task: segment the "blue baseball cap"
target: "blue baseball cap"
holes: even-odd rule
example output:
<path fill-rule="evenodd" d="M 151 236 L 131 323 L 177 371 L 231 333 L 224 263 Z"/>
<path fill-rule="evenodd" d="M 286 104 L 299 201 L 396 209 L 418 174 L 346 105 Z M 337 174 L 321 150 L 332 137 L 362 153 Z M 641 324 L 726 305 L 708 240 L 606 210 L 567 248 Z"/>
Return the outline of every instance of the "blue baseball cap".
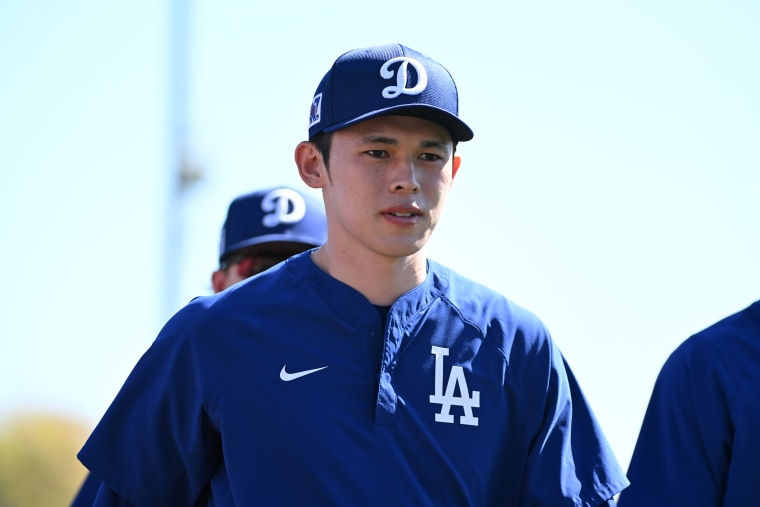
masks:
<path fill-rule="evenodd" d="M 448 129 L 454 141 L 467 141 L 473 139 L 474 133 L 458 116 L 458 93 L 453 78 L 443 66 L 430 58 L 414 50 L 399 44 L 389 44 L 349 51 L 338 58 L 319 84 L 311 104 L 309 127 L 309 139 L 320 132 L 334 132 L 359 122 L 382 115 L 400 115 L 420 117 L 437 123 Z"/>
<path fill-rule="evenodd" d="M 220 263 L 226 258 L 242 249 L 274 242 L 285 242 L 302 244 L 306 248 L 320 246 L 327 240 L 327 227 L 324 206 L 321 200 L 287 186 L 279 186 L 255 191 L 235 198 L 229 206 L 227 216 L 222 229 L 219 256 Z"/>

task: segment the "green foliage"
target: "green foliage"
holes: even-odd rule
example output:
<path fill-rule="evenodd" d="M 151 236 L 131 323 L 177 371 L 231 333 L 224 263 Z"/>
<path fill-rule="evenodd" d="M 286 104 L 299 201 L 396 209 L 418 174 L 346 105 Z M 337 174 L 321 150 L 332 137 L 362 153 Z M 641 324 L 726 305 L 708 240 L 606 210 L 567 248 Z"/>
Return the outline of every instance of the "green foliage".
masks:
<path fill-rule="evenodd" d="M 37 413 L 23 413 L 11 417 L 0 423 L 0 507 L 64 507 L 69 505 L 86 475 L 86 471 L 76 458 L 76 454 L 86 438 L 90 430 L 85 424 L 60 415 Z"/>

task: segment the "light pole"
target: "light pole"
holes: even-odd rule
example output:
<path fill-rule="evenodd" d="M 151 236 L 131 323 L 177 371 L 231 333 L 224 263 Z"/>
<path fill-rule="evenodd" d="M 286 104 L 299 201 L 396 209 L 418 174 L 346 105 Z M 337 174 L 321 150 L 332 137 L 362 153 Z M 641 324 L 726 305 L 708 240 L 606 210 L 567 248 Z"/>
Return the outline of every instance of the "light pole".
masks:
<path fill-rule="evenodd" d="M 202 177 L 202 171 L 192 160 L 189 134 L 190 128 L 190 67 L 192 62 L 191 47 L 192 21 L 192 0 L 169 0 L 168 97 L 168 126 L 169 158 L 165 228 L 163 297 L 164 305 L 162 319 L 166 319 L 176 311 L 181 303 L 178 298 L 184 254 L 183 242 L 184 238 L 184 200 L 188 189 Z"/>

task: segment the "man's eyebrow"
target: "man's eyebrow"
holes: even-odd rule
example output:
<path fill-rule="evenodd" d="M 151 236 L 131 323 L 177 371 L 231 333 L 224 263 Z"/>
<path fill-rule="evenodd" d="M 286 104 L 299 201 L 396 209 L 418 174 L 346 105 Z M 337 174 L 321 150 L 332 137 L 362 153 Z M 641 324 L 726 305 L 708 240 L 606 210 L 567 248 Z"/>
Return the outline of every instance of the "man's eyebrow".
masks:
<path fill-rule="evenodd" d="M 450 151 L 450 144 L 444 141 L 430 140 L 426 140 L 421 143 L 421 148 L 430 148 L 439 149 L 445 151 Z"/>
<path fill-rule="evenodd" d="M 399 144 L 399 141 L 395 138 L 379 135 L 368 135 L 361 138 L 361 142 L 365 144 L 386 144 L 395 146 Z M 445 151 L 450 151 L 450 143 L 443 140 L 425 140 L 420 143 L 420 148 L 428 148 L 437 149 Z"/>
<path fill-rule="evenodd" d="M 385 136 L 377 135 L 368 135 L 361 138 L 361 142 L 365 144 L 379 144 L 398 145 L 399 143 L 397 139 Z"/>

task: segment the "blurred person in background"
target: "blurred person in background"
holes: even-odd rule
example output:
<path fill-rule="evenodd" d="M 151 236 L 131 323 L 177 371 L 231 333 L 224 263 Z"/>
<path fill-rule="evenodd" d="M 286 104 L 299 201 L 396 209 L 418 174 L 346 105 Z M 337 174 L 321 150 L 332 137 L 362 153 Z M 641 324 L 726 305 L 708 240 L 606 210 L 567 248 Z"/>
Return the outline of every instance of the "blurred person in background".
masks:
<path fill-rule="evenodd" d="M 233 284 L 255 275 L 296 254 L 323 244 L 327 236 L 325 211 L 321 200 L 287 187 L 277 187 L 257 191 L 238 197 L 230 204 L 221 235 L 219 261 L 219 268 L 212 273 L 212 286 L 216 294 Z"/>

